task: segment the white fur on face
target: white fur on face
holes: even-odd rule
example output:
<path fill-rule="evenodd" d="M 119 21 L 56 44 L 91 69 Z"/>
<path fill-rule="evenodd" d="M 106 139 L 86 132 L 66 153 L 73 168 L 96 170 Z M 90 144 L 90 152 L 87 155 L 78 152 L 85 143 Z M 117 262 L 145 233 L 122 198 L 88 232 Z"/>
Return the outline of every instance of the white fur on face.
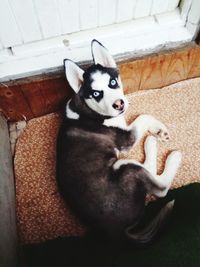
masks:
<path fill-rule="evenodd" d="M 102 73 L 99 71 L 97 71 L 90 76 L 93 80 L 91 86 L 93 90 L 103 91 L 103 98 L 98 102 L 94 99 L 93 98 L 89 99 L 85 99 L 86 104 L 93 110 L 104 116 L 110 116 L 115 117 L 119 115 L 120 111 L 119 110 L 115 110 L 113 107 L 114 102 L 120 99 L 124 101 L 124 111 L 127 109 L 128 105 L 127 99 L 125 97 L 121 83 L 120 77 L 116 79 L 119 85 L 119 89 L 112 89 L 108 86 L 110 81 L 110 75 L 106 73 Z"/>

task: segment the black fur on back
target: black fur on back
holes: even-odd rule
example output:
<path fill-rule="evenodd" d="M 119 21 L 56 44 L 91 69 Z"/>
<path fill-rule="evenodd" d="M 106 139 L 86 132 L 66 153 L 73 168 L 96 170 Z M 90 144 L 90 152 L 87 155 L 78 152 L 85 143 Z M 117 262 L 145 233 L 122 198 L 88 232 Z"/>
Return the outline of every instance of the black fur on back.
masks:
<path fill-rule="evenodd" d="M 104 118 L 89 109 L 85 104 L 81 96 L 77 94 L 72 98 L 70 107 L 80 115 L 80 119 L 65 119 L 59 133 L 57 144 L 57 178 L 59 189 L 62 195 L 72 208 L 79 218 L 93 229 L 103 231 L 114 238 L 123 237 L 125 228 L 138 222 L 143 214 L 145 203 L 145 196 L 151 185 L 149 181 L 149 173 L 144 169 L 138 165 L 130 164 L 124 165 L 118 170 L 113 170 L 113 165 L 118 159 L 116 155 L 115 149 L 122 150 L 120 149 L 128 148 L 134 144 L 135 140 L 135 136 L 133 131 L 128 131 L 113 127 L 107 127 L 102 124 Z"/>

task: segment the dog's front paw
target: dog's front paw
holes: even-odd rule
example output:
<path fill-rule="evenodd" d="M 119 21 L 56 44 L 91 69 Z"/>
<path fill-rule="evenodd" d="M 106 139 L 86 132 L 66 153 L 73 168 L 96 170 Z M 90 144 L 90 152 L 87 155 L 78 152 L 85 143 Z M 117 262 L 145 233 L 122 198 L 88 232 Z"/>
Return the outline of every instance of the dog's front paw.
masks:
<path fill-rule="evenodd" d="M 166 142 L 169 141 L 170 138 L 169 133 L 167 129 L 159 129 L 157 133 L 153 135 L 157 136 L 158 140 L 162 142 Z"/>
<path fill-rule="evenodd" d="M 150 128 L 149 130 L 159 141 L 164 142 L 168 141 L 170 138 L 168 130 L 166 126 L 161 122 L 155 119 L 154 123 L 153 124 Z"/>

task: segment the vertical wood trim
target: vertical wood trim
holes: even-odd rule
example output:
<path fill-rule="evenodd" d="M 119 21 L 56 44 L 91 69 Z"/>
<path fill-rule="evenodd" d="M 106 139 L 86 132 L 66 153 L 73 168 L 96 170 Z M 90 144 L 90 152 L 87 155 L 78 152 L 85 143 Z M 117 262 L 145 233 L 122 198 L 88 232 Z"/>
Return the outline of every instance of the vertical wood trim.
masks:
<path fill-rule="evenodd" d="M 0 247 L 0 267 L 17 267 L 17 238 L 16 227 L 15 204 L 15 189 L 14 184 L 12 160 L 10 148 L 8 130 L 6 121 L 0 116 L 0 131 L 1 135 L 0 142 L 0 193 Z"/>
<path fill-rule="evenodd" d="M 0 39 L 0 50 L 4 49 L 3 48 L 3 45 Z"/>
<path fill-rule="evenodd" d="M 181 17 L 184 22 L 186 22 L 186 21 L 188 14 L 189 11 L 191 7 L 192 3 L 193 0 L 181 0 L 180 5 Z"/>
<path fill-rule="evenodd" d="M 200 1 L 198 0 L 193 0 L 189 11 L 187 16 L 186 25 L 187 30 L 188 30 L 193 37 L 193 40 L 196 39 L 198 32 L 200 28 L 200 12 L 199 14 L 200 8 Z"/>
<path fill-rule="evenodd" d="M 180 2 L 180 0 L 169 0 L 168 5 L 168 11 L 171 11 L 177 8 Z"/>

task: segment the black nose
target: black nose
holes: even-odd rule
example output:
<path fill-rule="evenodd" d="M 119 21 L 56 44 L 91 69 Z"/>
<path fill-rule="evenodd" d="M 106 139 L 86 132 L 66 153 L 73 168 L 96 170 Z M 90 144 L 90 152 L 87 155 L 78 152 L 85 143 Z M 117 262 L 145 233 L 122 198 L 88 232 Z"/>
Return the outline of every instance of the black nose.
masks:
<path fill-rule="evenodd" d="M 121 99 L 117 99 L 119 100 L 116 100 L 112 106 L 114 109 L 121 111 L 124 109 L 124 101 Z"/>

